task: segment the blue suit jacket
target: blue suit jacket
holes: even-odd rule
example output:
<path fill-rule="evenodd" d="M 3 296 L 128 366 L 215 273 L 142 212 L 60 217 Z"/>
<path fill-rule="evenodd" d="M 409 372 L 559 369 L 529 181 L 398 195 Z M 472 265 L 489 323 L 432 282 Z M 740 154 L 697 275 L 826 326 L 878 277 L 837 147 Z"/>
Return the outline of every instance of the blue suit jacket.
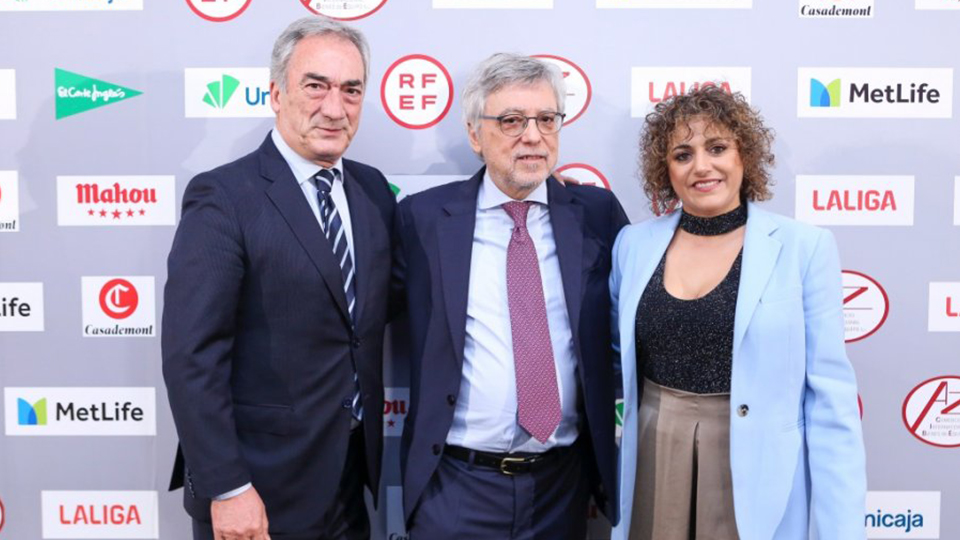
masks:
<path fill-rule="evenodd" d="M 854 372 L 845 354 L 841 275 L 836 245 L 830 232 L 763 211 L 749 204 L 734 329 L 731 399 L 731 465 L 737 527 L 742 540 L 799 540 L 808 538 L 808 519 L 812 510 L 814 528 L 822 539 L 863 539 L 866 485 L 864 455 Z M 620 523 L 612 538 L 627 539 L 634 498 L 648 495 L 634 492 L 637 454 L 637 416 L 639 399 L 635 338 L 636 311 L 641 296 L 676 231 L 680 211 L 624 229 L 617 241 L 611 275 L 611 290 L 622 363 L 625 407 L 620 457 Z M 746 417 L 736 413 L 742 404 L 750 407 Z"/>
<path fill-rule="evenodd" d="M 319 533 L 340 480 L 348 445 L 354 365 L 358 372 L 365 414 L 363 423 L 369 484 L 376 498 L 382 450 L 382 346 L 388 306 L 392 228 L 396 202 L 382 173 L 365 165 L 344 159 L 345 189 L 351 215 L 356 273 L 356 325 L 349 318 L 339 265 L 291 170 L 268 136 L 258 150 L 236 161 L 193 178 L 184 194 L 182 216 L 169 257 L 162 331 L 163 374 L 187 469 L 172 484 L 186 483 L 184 504 L 192 517 L 209 522 L 209 499 L 251 481 L 264 500 L 272 531 Z"/>
<path fill-rule="evenodd" d="M 406 418 L 401 448 L 405 517 L 408 521 L 439 461 L 453 418 L 462 375 L 470 267 L 478 194 L 484 173 L 483 168 L 469 180 L 439 186 L 403 199 L 398 210 L 399 223 L 411 332 L 411 407 Z M 580 447 L 585 449 L 585 462 L 598 502 L 612 521 L 616 521 L 615 488 L 616 454 L 614 435 L 614 377 L 610 330 L 610 301 L 608 285 L 611 248 L 619 230 L 629 222 L 613 193 L 595 187 L 563 185 L 551 177 L 547 179 L 550 218 L 557 244 L 563 286 L 574 342 L 586 421 L 581 426 Z"/>

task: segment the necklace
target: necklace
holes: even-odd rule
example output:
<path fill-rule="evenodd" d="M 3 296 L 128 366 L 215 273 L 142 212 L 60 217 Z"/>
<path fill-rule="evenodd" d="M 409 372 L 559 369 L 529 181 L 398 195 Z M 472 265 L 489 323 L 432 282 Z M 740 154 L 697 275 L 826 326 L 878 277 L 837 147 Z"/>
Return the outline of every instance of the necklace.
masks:
<path fill-rule="evenodd" d="M 747 218 L 747 209 L 746 205 L 742 204 L 735 209 L 729 212 L 713 217 L 701 217 L 690 214 L 683 210 L 679 223 L 679 227 L 688 233 L 700 236 L 715 236 L 728 233 L 746 224 Z"/>

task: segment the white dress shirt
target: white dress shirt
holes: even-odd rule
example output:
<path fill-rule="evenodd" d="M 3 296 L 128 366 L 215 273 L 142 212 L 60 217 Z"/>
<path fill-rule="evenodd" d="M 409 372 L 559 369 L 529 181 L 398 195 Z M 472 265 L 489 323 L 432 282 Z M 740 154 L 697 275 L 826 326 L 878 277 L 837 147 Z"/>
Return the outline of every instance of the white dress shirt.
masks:
<path fill-rule="evenodd" d="M 479 190 L 470 270 L 464 357 L 460 390 L 452 424 L 446 440 L 447 444 L 488 452 L 543 452 L 554 447 L 572 445 L 578 435 L 578 393 L 577 364 L 554 235 L 547 203 L 547 185 L 543 183 L 524 200 L 532 202 L 527 218 L 527 228 L 537 251 L 550 334 L 553 349 L 562 415 L 559 426 L 546 443 L 540 443 L 518 424 L 516 382 L 506 276 L 506 257 L 514 222 L 501 205 L 514 199 L 504 194 L 486 174 Z"/>
<path fill-rule="evenodd" d="M 321 168 L 317 165 L 305 159 L 289 147 L 277 130 L 273 129 L 271 133 L 272 140 L 291 170 L 303 193 L 318 223 L 322 223 L 319 209 L 318 190 L 313 178 Z M 331 196 L 341 219 L 351 260 L 355 261 L 352 231 L 349 208 L 343 184 L 345 180 L 342 158 L 339 158 L 331 169 L 339 170 L 339 175 L 335 175 L 337 180 L 332 183 Z M 213 500 L 225 500 L 239 495 L 248 490 L 253 484 L 248 483 L 240 487 L 223 494 L 213 497 Z"/>

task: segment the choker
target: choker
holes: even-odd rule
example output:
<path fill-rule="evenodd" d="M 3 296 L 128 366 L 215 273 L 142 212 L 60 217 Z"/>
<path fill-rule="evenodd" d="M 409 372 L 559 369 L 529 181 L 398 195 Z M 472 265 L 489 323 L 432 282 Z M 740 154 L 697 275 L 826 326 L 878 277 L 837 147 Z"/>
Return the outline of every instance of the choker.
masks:
<path fill-rule="evenodd" d="M 701 217 L 690 214 L 683 210 L 679 222 L 679 227 L 690 234 L 701 236 L 715 236 L 728 233 L 746 224 L 747 218 L 747 208 L 745 204 L 742 204 L 735 209 L 724 214 L 712 217 Z"/>

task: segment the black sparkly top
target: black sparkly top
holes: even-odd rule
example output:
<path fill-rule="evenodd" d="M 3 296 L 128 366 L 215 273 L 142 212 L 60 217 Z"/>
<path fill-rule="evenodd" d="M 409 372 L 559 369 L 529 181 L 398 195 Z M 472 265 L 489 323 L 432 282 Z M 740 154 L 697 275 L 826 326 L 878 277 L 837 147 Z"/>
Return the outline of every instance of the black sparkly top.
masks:
<path fill-rule="evenodd" d="M 665 253 L 639 301 L 636 320 L 637 372 L 659 385 L 698 394 L 729 393 L 731 384 L 732 354 L 735 313 L 740 278 L 742 249 L 722 282 L 706 295 L 694 300 L 677 299 L 667 292 L 664 285 Z"/>

